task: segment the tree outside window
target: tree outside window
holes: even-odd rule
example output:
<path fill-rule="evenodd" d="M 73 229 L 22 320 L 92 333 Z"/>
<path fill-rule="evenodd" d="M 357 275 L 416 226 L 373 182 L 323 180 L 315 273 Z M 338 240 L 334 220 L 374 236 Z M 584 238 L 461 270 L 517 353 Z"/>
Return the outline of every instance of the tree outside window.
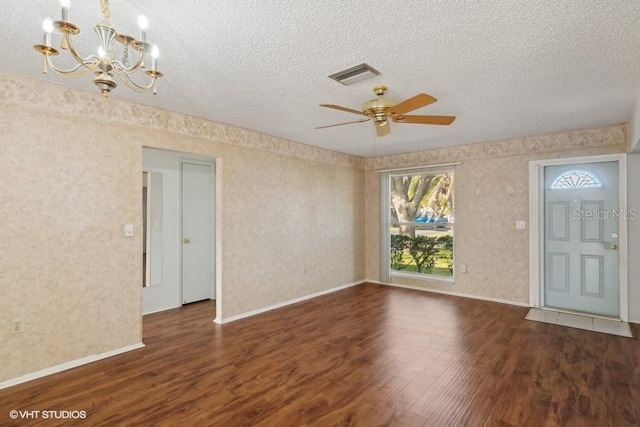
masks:
<path fill-rule="evenodd" d="M 389 179 L 391 219 L 389 228 L 391 244 L 390 263 L 392 270 L 419 274 L 450 277 L 453 275 L 453 228 L 455 220 L 453 199 L 454 187 L 454 176 L 452 171 L 434 173 L 391 174 Z"/>

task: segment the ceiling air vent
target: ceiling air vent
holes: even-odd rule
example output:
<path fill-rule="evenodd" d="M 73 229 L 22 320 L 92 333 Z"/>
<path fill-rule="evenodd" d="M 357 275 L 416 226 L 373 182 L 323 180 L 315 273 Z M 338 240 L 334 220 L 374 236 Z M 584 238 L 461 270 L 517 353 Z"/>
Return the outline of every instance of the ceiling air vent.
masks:
<path fill-rule="evenodd" d="M 364 62 L 363 64 L 358 65 L 342 71 L 333 74 L 328 77 L 344 85 L 350 85 L 367 79 L 372 78 L 380 74 L 380 72 L 376 70 Z"/>

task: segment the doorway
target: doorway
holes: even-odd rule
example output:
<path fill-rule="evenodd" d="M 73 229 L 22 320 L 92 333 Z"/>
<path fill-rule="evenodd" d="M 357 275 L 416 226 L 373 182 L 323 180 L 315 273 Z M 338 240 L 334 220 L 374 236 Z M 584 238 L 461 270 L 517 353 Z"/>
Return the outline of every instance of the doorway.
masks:
<path fill-rule="evenodd" d="M 592 157 L 530 162 L 531 233 L 530 237 L 531 249 L 531 306 L 603 317 L 627 320 L 626 231 L 626 166 L 624 154 Z"/>
<path fill-rule="evenodd" d="M 197 154 L 144 147 L 142 168 L 148 178 L 143 180 L 142 193 L 148 196 L 142 200 L 147 204 L 146 215 L 143 219 L 146 248 L 141 244 L 141 249 L 146 251 L 147 280 L 142 288 L 142 313 L 147 314 L 178 307 L 185 303 L 206 299 L 216 299 L 217 304 L 221 303 L 222 292 L 218 282 L 220 263 L 215 262 L 220 242 L 216 226 L 220 213 L 216 211 L 220 204 L 215 202 L 220 196 L 220 189 L 216 187 L 216 175 L 220 170 L 217 159 Z M 205 215 L 195 215 L 195 220 L 189 219 L 194 209 L 183 209 L 183 200 L 197 211 L 205 205 Z M 200 284 L 202 288 L 191 292 L 190 282 Z M 198 218 L 207 218 L 204 225 L 200 225 Z M 203 279 L 192 279 L 200 275 Z M 186 245 L 183 239 L 190 239 Z M 186 285 L 183 290 L 183 278 Z M 198 255 L 204 259 L 197 260 Z"/>

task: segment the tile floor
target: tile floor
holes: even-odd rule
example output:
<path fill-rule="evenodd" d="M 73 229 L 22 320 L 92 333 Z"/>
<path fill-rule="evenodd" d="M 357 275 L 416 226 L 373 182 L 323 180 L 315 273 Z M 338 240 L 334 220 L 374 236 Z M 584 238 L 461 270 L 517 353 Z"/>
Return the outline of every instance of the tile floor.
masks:
<path fill-rule="evenodd" d="M 586 316 L 552 311 L 535 308 L 531 308 L 525 319 L 535 321 L 564 326 L 587 330 L 604 333 L 632 338 L 633 336 L 628 323 L 619 321 L 590 317 Z"/>

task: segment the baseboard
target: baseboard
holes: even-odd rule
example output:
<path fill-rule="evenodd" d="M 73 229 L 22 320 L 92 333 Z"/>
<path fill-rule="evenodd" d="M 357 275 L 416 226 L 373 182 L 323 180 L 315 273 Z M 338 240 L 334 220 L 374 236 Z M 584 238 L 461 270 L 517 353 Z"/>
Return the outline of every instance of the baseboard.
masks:
<path fill-rule="evenodd" d="M 481 300 L 500 303 L 510 305 L 525 307 L 530 307 L 529 303 L 525 303 L 495 298 L 449 291 L 414 286 L 395 283 L 385 283 L 377 281 L 371 280 L 366 280 L 365 282 L 378 284 L 387 286 L 403 288 L 423 291 L 460 297 Z"/>
<path fill-rule="evenodd" d="M 640 320 L 634 319 L 628 319 L 628 323 L 640 324 Z"/>
<path fill-rule="evenodd" d="M 363 280 L 362 281 L 354 282 L 325 290 L 290 300 L 261 308 L 237 315 L 222 319 L 217 316 L 214 320 L 215 323 L 224 324 L 260 314 L 300 302 L 345 289 L 362 284 L 369 281 Z"/>
<path fill-rule="evenodd" d="M 142 314 L 143 316 L 153 314 L 158 313 L 169 310 L 181 307 L 182 306 L 181 304 L 173 306 L 164 308 L 163 308 L 147 312 L 143 312 Z"/>
<path fill-rule="evenodd" d="M 7 381 L 0 382 L 0 390 L 40 378 L 67 370 L 110 357 L 138 349 L 143 348 L 145 345 L 141 342 L 139 343 L 107 352 L 85 357 L 61 364 L 30 373 Z"/>

